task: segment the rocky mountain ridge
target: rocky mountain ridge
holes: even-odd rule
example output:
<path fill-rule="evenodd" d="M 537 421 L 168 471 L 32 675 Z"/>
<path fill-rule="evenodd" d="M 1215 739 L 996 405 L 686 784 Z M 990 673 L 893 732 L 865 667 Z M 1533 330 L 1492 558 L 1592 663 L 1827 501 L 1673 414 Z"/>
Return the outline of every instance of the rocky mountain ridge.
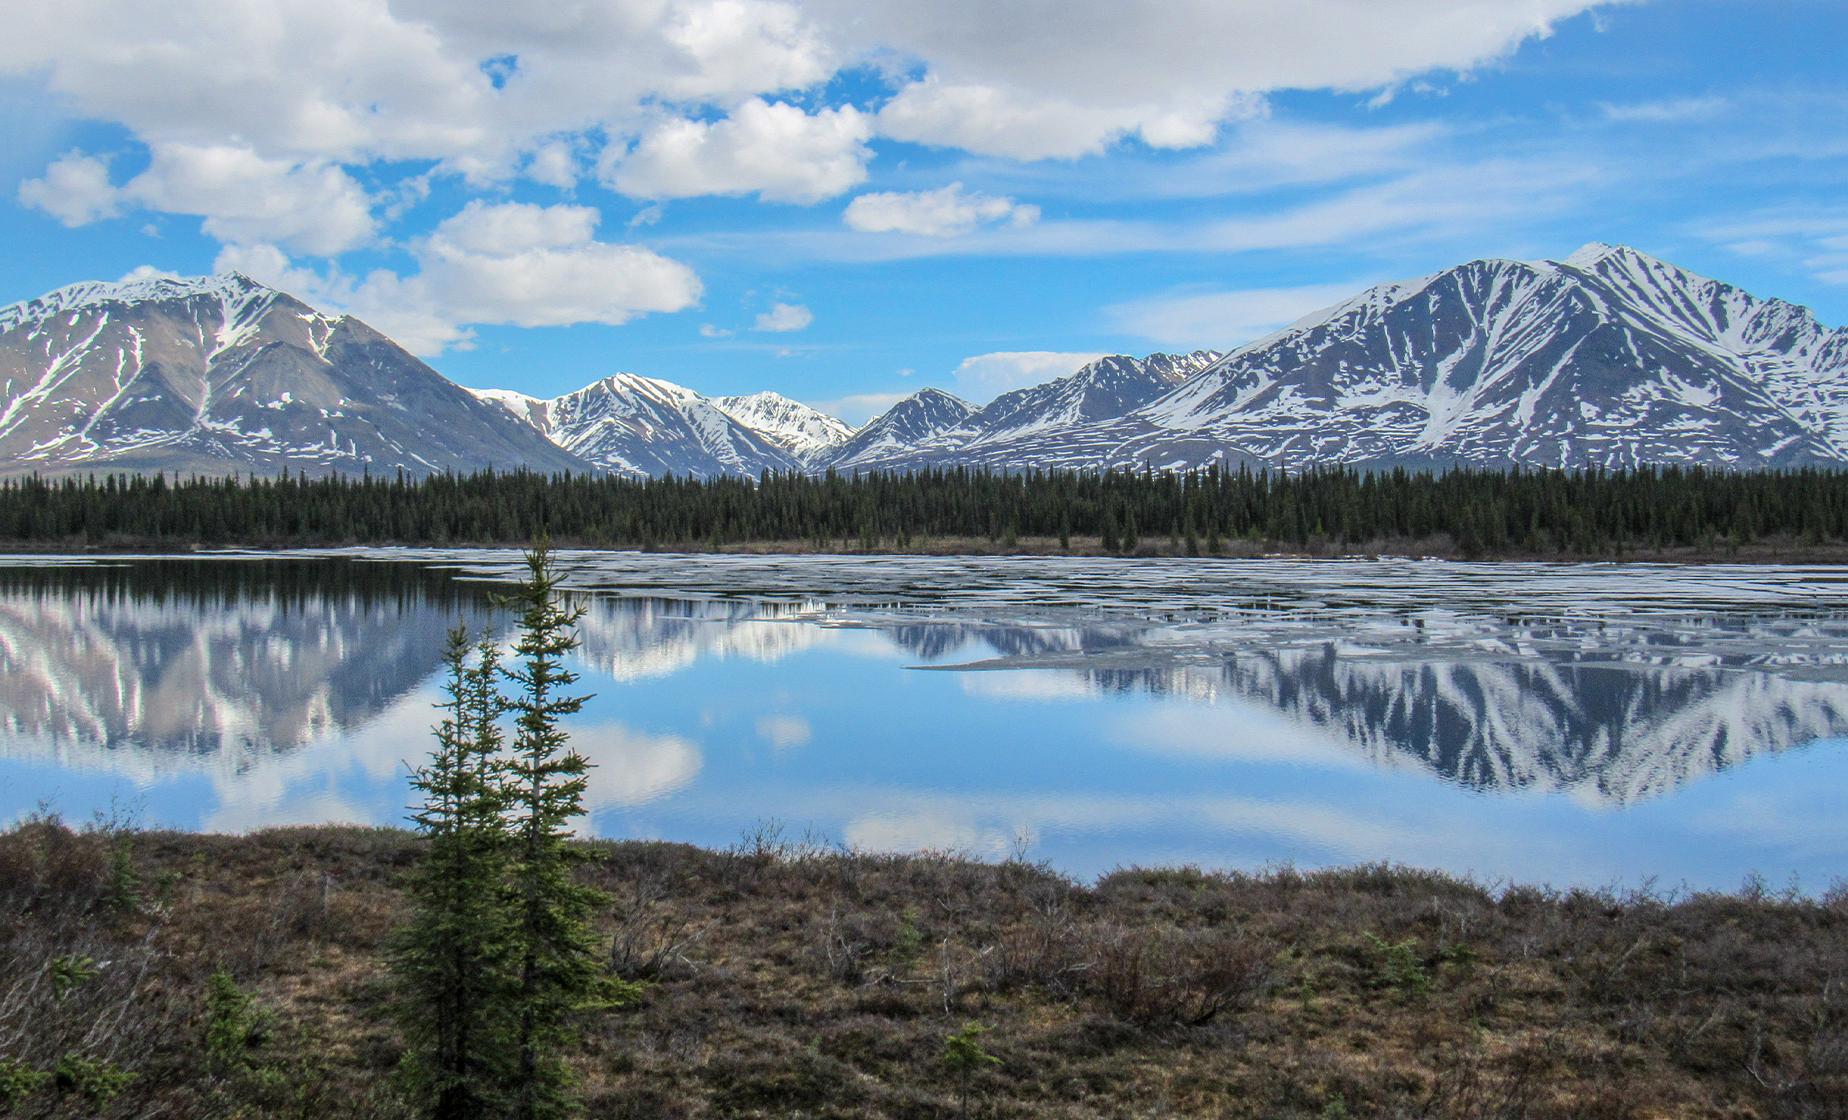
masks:
<path fill-rule="evenodd" d="M 1289 469 L 1341 464 L 1370 468 L 1704 466 L 1729 469 L 1848 465 L 1848 330 L 1824 328 L 1806 308 L 1749 294 L 1626 247 L 1592 244 L 1559 261 L 1478 260 L 1410 281 L 1382 284 L 1236 350 L 1106 357 L 1064 377 L 1002 394 L 980 407 L 928 387 L 858 428 L 774 392 L 712 398 L 659 379 L 621 372 L 555 398 L 460 388 L 355 318 L 327 315 L 238 274 L 77 284 L 0 311 L 0 473 L 163 469 L 207 473 L 463 471 L 485 467 L 709 477 L 779 471 L 906 470 L 963 464 L 997 470 L 1197 467 L 1213 463 Z"/>

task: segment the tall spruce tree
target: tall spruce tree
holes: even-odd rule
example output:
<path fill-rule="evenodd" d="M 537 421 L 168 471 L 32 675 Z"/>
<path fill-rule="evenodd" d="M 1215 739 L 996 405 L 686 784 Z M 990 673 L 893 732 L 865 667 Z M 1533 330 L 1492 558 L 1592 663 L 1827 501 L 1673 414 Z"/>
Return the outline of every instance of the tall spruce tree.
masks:
<path fill-rule="evenodd" d="M 592 857 L 588 849 L 570 844 L 572 822 L 583 815 L 589 761 L 570 748 L 561 720 L 579 711 L 588 697 L 567 692 L 579 679 L 563 659 L 579 642 L 575 627 L 584 609 L 562 605 L 560 578 L 544 540 L 527 553 L 528 578 L 510 602 L 520 615 L 513 667 L 502 671 L 516 693 L 506 702 L 515 719 L 509 766 L 509 818 L 514 832 L 509 901 L 512 907 L 515 984 L 511 1043 L 514 1063 L 508 1113 L 518 1120 L 539 1120 L 566 1115 L 574 1108 L 570 1077 L 561 1055 L 575 1037 L 573 1020 L 585 1010 L 622 999 L 602 967 L 590 915 L 610 901 L 605 894 L 575 881 L 574 865 Z"/>
<path fill-rule="evenodd" d="M 448 669 L 442 718 L 435 729 L 437 744 L 428 762 L 413 773 L 412 785 L 424 799 L 411 816 L 428 843 L 408 885 L 414 915 L 393 946 L 391 962 L 399 988 L 398 1004 L 409 1044 L 408 1069 L 434 1120 L 483 1120 L 497 1113 L 501 1087 L 507 1076 L 508 1004 L 513 980 L 507 962 L 513 924 L 504 889 L 511 839 L 504 824 L 505 788 L 502 770 L 497 646 L 484 635 L 471 666 L 468 633 L 459 627 L 450 633 L 444 659 Z"/>

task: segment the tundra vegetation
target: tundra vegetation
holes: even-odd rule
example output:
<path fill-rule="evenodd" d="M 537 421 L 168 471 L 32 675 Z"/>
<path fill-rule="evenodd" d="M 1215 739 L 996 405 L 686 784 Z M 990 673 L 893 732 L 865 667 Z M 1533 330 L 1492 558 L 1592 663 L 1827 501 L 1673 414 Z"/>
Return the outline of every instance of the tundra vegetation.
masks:
<path fill-rule="evenodd" d="M 77 829 L 44 812 L 0 832 L 0 1115 L 38 1118 L 277 1117 L 1097 1117 L 1144 1116 L 1485 1118 L 1839 1117 L 1848 1094 L 1848 886 L 1815 895 L 1751 882 L 1735 893 L 1614 892 L 1481 884 L 1399 867 L 1208 872 L 1193 868 L 1126 868 L 1085 885 L 1020 857 L 989 863 L 953 853 L 894 855 L 845 850 L 765 824 L 728 849 L 576 839 L 586 768 L 560 726 L 580 701 L 564 663 L 576 617 L 541 550 L 513 603 L 522 627 L 510 654 L 455 633 L 433 750 L 414 776 L 416 829 L 278 828 L 236 837 L 140 830 L 107 820 Z"/>

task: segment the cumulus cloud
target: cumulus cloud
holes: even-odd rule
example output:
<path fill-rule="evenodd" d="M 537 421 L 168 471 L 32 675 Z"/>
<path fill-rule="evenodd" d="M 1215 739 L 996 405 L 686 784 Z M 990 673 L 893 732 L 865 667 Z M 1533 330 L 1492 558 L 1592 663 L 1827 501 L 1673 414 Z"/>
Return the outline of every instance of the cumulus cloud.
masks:
<path fill-rule="evenodd" d="M 1166 104 L 1099 105 L 989 84 L 945 84 L 930 76 L 901 89 L 879 112 L 878 123 L 882 135 L 913 142 L 1019 159 L 1073 158 L 1098 152 L 1132 133 L 1154 148 L 1187 148 L 1210 144 L 1235 104 L 1246 114 L 1257 111 L 1259 103 L 1250 97 L 1192 97 Z"/>
<path fill-rule="evenodd" d="M 1336 303 L 1360 291 L 1366 285 L 1355 283 L 1217 291 L 1196 291 L 1159 295 L 1117 304 L 1106 309 L 1106 317 L 1121 330 L 1169 347 L 1225 349 L 1246 343 L 1282 327 L 1310 313 Z"/>
<path fill-rule="evenodd" d="M 752 329 L 760 332 L 785 333 L 803 330 L 813 322 L 813 315 L 806 306 L 779 302 L 774 304 L 769 310 L 756 316 Z"/>
<path fill-rule="evenodd" d="M 957 394 L 973 402 L 984 402 L 1004 392 L 1065 376 L 1106 355 L 1099 353 L 1021 351 L 1017 352 L 994 352 L 972 356 L 963 360 L 952 374 Z"/>
<path fill-rule="evenodd" d="M 225 242 L 276 242 L 318 255 L 331 255 L 366 244 L 377 232 L 370 200 L 363 188 L 343 168 L 320 162 L 303 163 L 262 157 L 250 148 L 236 145 L 156 145 L 150 167 L 123 187 L 123 194 L 155 210 L 202 215 L 204 232 Z"/>
<path fill-rule="evenodd" d="M 148 169 L 121 186 L 111 185 L 106 160 L 77 152 L 66 153 L 49 167 L 44 177 L 21 184 L 20 201 L 45 210 L 72 227 L 117 214 L 132 204 L 166 212 L 200 215 L 204 233 L 227 243 L 281 243 L 317 255 L 333 255 L 371 242 L 377 230 L 369 195 L 344 169 L 327 163 L 302 163 L 262 157 L 250 148 L 237 145 L 156 144 Z"/>
<path fill-rule="evenodd" d="M 107 160 L 72 150 L 51 163 L 42 177 L 21 182 L 17 192 L 18 200 L 24 205 L 42 210 L 69 227 L 77 227 L 121 213 L 121 193 L 111 184 Z"/>
<path fill-rule="evenodd" d="M 794 105 L 751 99 L 737 106 L 727 118 L 710 122 L 681 118 L 665 120 L 648 129 L 631 150 L 609 152 L 604 174 L 605 181 L 618 191 L 638 198 L 667 199 L 706 195 L 737 195 L 755 193 L 769 202 L 812 203 L 844 192 L 864 181 L 871 152 L 865 143 L 872 133 L 869 119 L 850 105 L 809 114 Z"/>
<path fill-rule="evenodd" d="M 466 341 L 466 323 L 611 322 L 696 302 L 700 285 L 687 267 L 642 248 L 600 241 L 571 213 L 544 216 L 562 239 L 482 247 L 474 224 L 527 219 L 479 213 L 420 236 L 388 228 L 427 196 L 432 175 L 482 189 L 520 178 L 568 191 L 588 173 L 639 200 L 728 194 L 801 205 L 837 197 L 863 184 L 879 137 L 1025 160 L 1083 156 L 1123 141 L 1169 150 L 1210 144 L 1228 129 L 1263 120 L 1269 93 L 1295 89 L 1373 90 L 1489 63 L 1603 0 L 1273 0 L 1070 0 L 1048 19 L 1044 5 L 967 0 L 601 0 L 597 3 L 508 5 L 491 0 L 72 0 L 16 7 L 0 47 L 0 79 L 21 81 L 86 119 L 121 126 L 147 153 L 147 170 L 118 185 L 103 155 L 69 152 L 19 187 L 18 199 L 74 226 L 137 209 L 198 216 L 205 232 L 278 275 L 301 269 L 292 256 L 335 257 L 391 238 L 415 257 L 417 271 L 348 277 L 329 264 L 311 275 L 355 310 L 414 335 L 423 352 Z M 838 236 L 875 245 L 994 240 L 1021 252 L 1081 252 L 1098 243 L 1196 243 L 1126 224 L 1036 223 L 1033 207 L 955 188 L 863 196 L 848 207 L 848 226 L 921 235 L 887 239 Z M 1375 197 L 1367 214 L 1304 214 L 1329 240 L 1392 221 L 1418 202 Z M 1210 229 L 1202 248 L 1235 248 L 1301 242 L 1300 228 Z M 834 78 L 855 68 L 883 76 L 876 114 L 850 105 Z"/>
<path fill-rule="evenodd" d="M 569 141 L 557 140 L 542 145 L 531 154 L 527 162 L 524 173 L 526 177 L 540 183 L 567 190 L 575 186 L 581 173 L 576 150 Z"/>
<path fill-rule="evenodd" d="M 417 353 L 429 355 L 468 341 L 467 325 L 562 326 L 590 322 L 618 325 L 645 313 L 678 311 L 698 303 L 703 289 L 690 267 L 638 246 L 596 241 L 597 210 L 581 206 L 483 202 L 475 200 L 409 247 L 420 268 L 408 277 L 382 269 L 353 282 L 334 271 L 324 275 L 296 267 L 274 246 L 233 247 L 220 255 L 219 267 L 238 267 L 255 278 L 295 292 L 315 302 L 354 313 Z"/>
<path fill-rule="evenodd" d="M 1032 225 L 1041 215 L 1038 207 L 1019 203 L 1010 198 L 965 191 L 960 181 L 935 190 L 912 192 L 877 192 L 859 195 L 846 207 L 842 218 L 849 227 L 865 232 L 894 232 L 933 237 L 945 237 L 966 234 L 980 225 L 1005 221 L 1016 226 Z"/>
<path fill-rule="evenodd" d="M 71 0 L 20 8 L 0 49 L 0 74 L 27 75 L 89 117 L 123 124 L 146 143 L 251 144 L 261 156 L 307 163 L 436 160 L 479 181 L 526 171 L 557 183 L 566 167 L 549 146 L 563 136 L 632 137 L 662 105 L 685 111 L 697 126 L 707 109 L 819 87 L 845 68 L 884 59 L 888 73 L 907 74 L 878 119 L 890 136 L 1023 158 L 1078 154 L 1131 134 L 1158 148 L 1207 144 L 1225 120 L 1251 113 L 1269 91 L 1312 88 L 1363 90 L 1392 86 L 1433 70 L 1466 70 L 1494 60 L 1601 0 L 1406 0 L 1225 3 L 1221 0 L 1073 0 L 1048 19 L 1043 5 L 960 0 L 924 5 L 896 0 L 624 0 L 572 5 L 511 5 L 485 0 L 181 0 L 156 6 L 124 0 Z"/>
<path fill-rule="evenodd" d="M 851 13 L 855 34 L 921 61 L 924 75 L 899 91 L 880 113 L 880 131 L 897 138 L 1023 159 L 1078 156 L 1096 151 L 1129 134 L 1154 147 L 1181 148 L 1209 143 L 1222 122 L 1259 111 L 1261 95 L 1283 89 L 1318 88 L 1358 91 L 1391 85 L 1430 70 L 1467 70 L 1504 56 L 1525 40 L 1547 34 L 1556 22 L 1594 6 L 1592 0 L 1386 0 L 1358 5 L 1338 0 L 1231 4 L 1218 0 L 1175 0 L 1126 6 L 1109 0 L 1072 0 L 1050 20 L 1042 7 L 955 0 L 930 5 L 811 0 L 811 8 L 844 19 Z"/>

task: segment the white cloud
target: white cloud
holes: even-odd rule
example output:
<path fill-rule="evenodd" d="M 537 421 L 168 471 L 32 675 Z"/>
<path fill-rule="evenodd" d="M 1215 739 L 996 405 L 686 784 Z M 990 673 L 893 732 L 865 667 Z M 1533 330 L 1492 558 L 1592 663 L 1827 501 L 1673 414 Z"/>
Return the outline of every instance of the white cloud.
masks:
<path fill-rule="evenodd" d="M 1254 340 L 1315 311 L 1357 294 L 1366 285 L 1355 283 L 1218 291 L 1177 292 L 1119 303 L 1105 309 L 1106 317 L 1119 329 L 1165 346 L 1225 349 Z"/>
<path fill-rule="evenodd" d="M 1244 252 L 1385 241 L 1453 242 L 1467 246 L 1484 230 L 1505 236 L 1507 229 L 1559 213 L 1582 201 L 1591 187 L 1608 186 L 1613 174 L 1595 162 L 1525 158 L 1437 164 L 1318 197 L 1315 201 L 1252 209 L 1216 219 L 1186 215 L 1172 218 L 1043 220 L 1029 226 L 998 225 L 979 228 L 959 238 L 872 238 L 847 230 L 774 231 L 682 237 L 670 243 L 712 250 L 782 254 L 798 259 L 864 262 L 957 255 L 1071 257 L 1132 253 Z"/>
<path fill-rule="evenodd" d="M 852 21 L 855 35 L 920 61 L 926 74 L 894 97 L 880 115 L 881 132 L 898 138 L 1023 159 L 1076 156 L 1100 150 L 1121 136 L 1136 135 L 1154 147 L 1177 148 L 1208 144 L 1223 121 L 1252 113 L 1264 93 L 1288 89 L 1368 90 L 1399 83 L 1430 69 L 1467 70 L 1504 57 L 1523 41 L 1547 34 L 1555 22 L 1594 6 L 1591 0 L 1380 0 L 1362 5 L 1336 0 L 1237 4 L 1216 0 L 1175 0 L 1127 6 L 1112 0 L 1071 0 L 1050 17 L 1042 6 L 947 0 L 930 5 L 854 0 L 812 0 L 811 9 Z"/>
<path fill-rule="evenodd" d="M 644 313 L 678 311 L 697 303 L 703 291 L 699 279 L 690 267 L 641 247 L 595 240 L 598 213 L 589 207 L 516 203 L 489 204 L 476 200 L 438 225 L 429 236 L 410 245 L 420 269 L 408 277 L 380 269 L 355 282 L 332 270 L 325 276 L 295 267 L 274 246 L 232 247 L 220 256 L 219 267 L 238 267 L 259 280 L 289 289 L 319 305 L 349 310 L 418 354 L 430 355 L 467 341 L 469 324 L 502 324 L 533 327 L 593 322 L 617 325 Z"/>
<path fill-rule="evenodd" d="M 1615 122 L 1630 123 L 1655 123 L 1672 124 L 1711 119 L 1732 108 L 1732 102 L 1723 96 L 1674 98 L 1630 103 L 1602 103 L 1599 107 L 1605 119 Z"/>
<path fill-rule="evenodd" d="M 774 714 L 759 718 L 756 722 L 757 734 L 773 747 L 782 750 L 804 745 L 812 739 L 812 727 L 807 719 L 798 715 Z"/>
<path fill-rule="evenodd" d="M 119 278 L 118 282 L 123 284 L 156 279 L 178 279 L 177 274 L 153 265 L 143 264 L 132 269 Z"/>
<path fill-rule="evenodd" d="M 1694 234 L 1739 255 L 1777 260 L 1787 266 L 1807 272 L 1813 280 L 1832 285 L 1848 284 L 1848 208 L 1778 207 L 1700 222 L 1690 227 Z"/>
<path fill-rule="evenodd" d="M 801 331 L 813 323 L 813 315 L 806 306 L 777 302 L 767 311 L 756 316 L 752 329 L 760 332 L 783 333 Z"/>
<path fill-rule="evenodd" d="M 107 159 L 72 150 L 51 163 L 41 178 L 26 180 L 20 184 L 16 195 L 21 204 L 39 209 L 51 215 L 69 228 L 116 216 L 121 210 L 120 192 L 110 182 Z"/>
<path fill-rule="evenodd" d="M 573 746 L 592 762 L 585 794 L 586 806 L 592 810 L 627 807 L 649 803 L 689 785 L 703 768 L 703 755 L 696 744 L 682 736 L 647 734 L 614 722 L 571 728 Z"/>
<path fill-rule="evenodd" d="M 202 215 L 204 232 L 226 242 L 265 241 L 288 245 L 316 255 L 332 255 L 372 241 L 376 229 L 367 192 L 343 169 L 329 164 L 266 158 L 241 145 L 156 145 L 150 167 L 123 188 L 125 194 L 156 210 Z"/>
<path fill-rule="evenodd" d="M 863 852 L 953 852 L 979 857 L 995 858 L 1010 854 L 1016 835 L 1030 837 L 1032 832 L 1023 828 L 1012 833 L 993 826 L 985 827 L 971 814 L 954 810 L 919 809 L 869 813 L 849 820 L 843 828 L 843 840 L 852 851 Z"/>
<path fill-rule="evenodd" d="M 592 144 L 605 143 L 599 177 L 641 199 L 752 193 L 770 201 L 813 204 L 863 183 L 874 134 L 1017 159 L 1079 156 L 1132 137 L 1155 149 L 1204 146 L 1234 122 L 1261 120 L 1267 93 L 1300 89 L 1368 90 L 1414 84 L 1417 74 L 1489 64 L 1599 0 L 1301 0 L 1295 3 L 1227 3 L 1222 0 L 1070 0 L 1049 17 L 1043 5 L 964 0 L 601 0 L 597 3 L 508 5 L 494 0 L 69 0 L 16 6 L 0 49 L 0 78 L 17 78 L 84 118 L 122 126 L 149 151 L 149 171 L 118 187 L 98 156 L 71 153 L 20 187 L 20 200 L 77 225 L 135 207 L 201 216 L 206 233 L 223 241 L 326 256 L 369 244 L 421 194 L 433 169 L 477 188 L 522 176 L 564 190 L 578 182 Z M 829 80 L 853 66 L 889 76 L 894 88 L 876 117 L 844 104 Z M 1050 244 L 1096 232 L 1066 227 L 1041 235 Z"/>
<path fill-rule="evenodd" d="M 228 245 L 219 251 L 212 266 L 215 272 L 238 272 L 318 306 L 324 304 L 337 305 L 345 301 L 346 291 L 337 276 L 332 278 L 312 269 L 295 265 L 284 251 L 274 245 L 259 243 L 248 245 Z"/>
<path fill-rule="evenodd" d="M 734 332 L 726 328 L 722 328 L 710 323 L 703 323 L 698 327 L 698 332 L 702 337 L 710 339 L 721 339 L 731 337 Z"/>
<path fill-rule="evenodd" d="M 1185 107 L 1097 106 L 986 84 L 945 84 L 930 77 L 902 88 L 878 113 L 880 134 L 896 139 L 1020 159 L 1071 158 L 1099 152 L 1123 136 L 1139 132 L 1150 146 L 1169 148 L 1197 147 L 1213 141 L 1219 121 L 1228 114 L 1228 98 L 1206 98 Z"/>
<path fill-rule="evenodd" d="M 1158 148 L 1208 143 L 1224 120 L 1250 112 L 1266 92 L 1288 89 L 1366 90 L 1395 85 L 1432 70 L 1466 70 L 1497 59 L 1595 0 L 1397 0 L 1230 4 L 1219 0 L 1072 0 L 1050 18 L 1042 5 L 947 0 L 930 6 L 896 0 L 616 0 L 578 5 L 510 5 L 490 0 L 181 0 L 156 6 L 125 0 L 69 0 L 12 11 L 0 73 L 30 75 L 88 117 L 121 123 L 147 143 L 250 144 L 263 156 L 298 161 L 438 160 L 477 179 L 509 176 L 522 167 L 556 183 L 565 169 L 550 144 L 573 134 L 632 136 L 651 106 L 722 106 L 818 86 L 846 67 L 873 62 L 891 73 L 921 73 L 893 96 L 880 122 L 893 136 L 1014 156 L 1071 155 L 1131 134 Z"/>
<path fill-rule="evenodd" d="M 440 242 L 446 251 L 502 257 L 534 250 L 569 248 L 590 242 L 601 215 L 592 207 L 571 205 L 544 206 L 521 203 L 486 204 L 478 200 L 470 202 L 462 211 L 443 221 L 436 229 L 432 241 Z"/>
<path fill-rule="evenodd" d="M 345 170 L 335 165 L 266 158 L 241 145 L 160 144 L 154 147 L 149 168 L 117 188 L 109 182 L 106 160 L 76 152 L 67 153 L 48 168 L 44 178 L 21 184 L 20 201 L 51 212 L 67 225 L 78 225 L 117 214 L 129 203 L 165 212 L 201 215 L 205 234 L 229 243 L 282 243 L 316 255 L 331 255 L 368 243 L 377 232 L 370 197 Z"/>
<path fill-rule="evenodd" d="M 1080 368 L 1107 355 L 1100 353 L 1033 351 L 995 352 L 972 356 L 963 360 L 952 374 L 957 394 L 973 402 L 984 402 L 1003 392 L 1043 382 L 1075 372 Z"/>
<path fill-rule="evenodd" d="M 524 172 L 525 177 L 540 183 L 566 190 L 573 188 L 577 183 L 581 170 L 574 145 L 564 140 L 557 140 L 542 145 L 529 156 Z"/>
<path fill-rule="evenodd" d="M 639 198 L 662 199 L 709 195 L 756 194 L 771 202 L 812 203 L 844 192 L 864 181 L 871 152 L 865 144 L 871 132 L 869 119 L 850 105 L 809 114 L 794 105 L 751 99 L 737 106 L 727 118 L 711 122 L 679 118 L 662 121 L 645 131 L 633 149 L 606 152 L 605 181 L 618 191 Z"/>
<path fill-rule="evenodd" d="M 1032 225 L 1041 215 L 1038 207 L 1019 203 L 1010 198 L 965 191 L 961 182 L 954 182 L 940 189 L 914 192 L 878 192 L 859 195 L 844 209 L 843 220 L 851 228 L 865 232 L 894 232 L 933 237 L 949 237 L 967 233 L 980 225 L 1004 221 L 1016 226 Z"/>

